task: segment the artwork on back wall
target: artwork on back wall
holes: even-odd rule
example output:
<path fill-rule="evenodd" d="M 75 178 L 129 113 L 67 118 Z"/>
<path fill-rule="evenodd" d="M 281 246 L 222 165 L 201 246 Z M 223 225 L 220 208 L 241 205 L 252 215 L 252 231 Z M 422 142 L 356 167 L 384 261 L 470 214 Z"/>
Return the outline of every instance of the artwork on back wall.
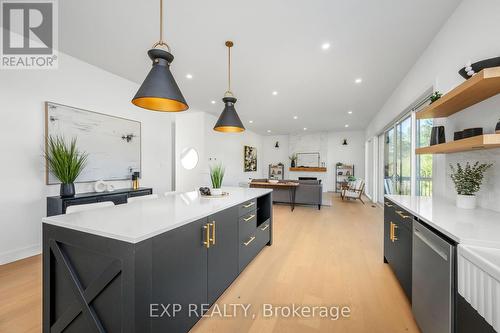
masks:
<path fill-rule="evenodd" d="M 132 172 L 141 172 L 141 122 L 80 109 L 50 102 L 46 102 L 45 112 L 46 120 L 46 137 L 64 137 L 67 141 L 76 138 L 78 148 L 88 154 L 87 166 L 75 182 L 90 182 L 100 180 L 123 180 L 130 179 Z M 58 184 L 59 182 L 53 175 L 47 172 L 46 184 Z"/>
<path fill-rule="evenodd" d="M 257 149 L 254 147 L 248 146 L 244 146 L 244 172 L 250 172 L 257 171 Z"/>

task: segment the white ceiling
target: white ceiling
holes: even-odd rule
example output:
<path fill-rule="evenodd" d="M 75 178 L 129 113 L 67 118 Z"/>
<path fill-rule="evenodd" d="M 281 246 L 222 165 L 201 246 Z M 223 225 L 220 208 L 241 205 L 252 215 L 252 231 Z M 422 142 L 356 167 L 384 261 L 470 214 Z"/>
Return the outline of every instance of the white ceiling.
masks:
<path fill-rule="evenodd" d="M 175 58 L 171 68 L 191 108 L 206 111 L 218 115 L 223 107 L 221 99 L 227 87 L 226 50 L 224 43 L 228 38 L 236 42 L 233 51 L 233 90 L 238 100 L 236 108 L 246 127 L 259 133 L 285 134 L 301 131 L 307 126 L 308 131 L 331 130 L 345 130 L 345 124 L 349 124 L 349 129 L 364 129 L 461 0 L 249 0 L 165 0 L 165 33 Z M 142 83 L 151 65 L 146 51 L 158 38 L 159 21 L 158 16 L 159 0 L 65 0 L 59 2 L 59 30 L 61 51 L 135 82 Z M 329 50 L 323 52 L 321 45 L 328 41 L 331 45 Z M 353 83 L 358 76 L 364 78 L 361 84 Z M 186 73 L 193 74 L 192 80 L 185 77 Z"/>

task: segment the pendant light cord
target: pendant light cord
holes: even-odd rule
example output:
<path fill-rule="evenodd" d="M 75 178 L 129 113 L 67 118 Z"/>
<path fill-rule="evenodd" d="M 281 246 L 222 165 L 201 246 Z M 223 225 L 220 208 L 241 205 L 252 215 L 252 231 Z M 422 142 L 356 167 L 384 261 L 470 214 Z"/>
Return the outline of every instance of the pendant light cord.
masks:
<path fill-rule="evenodd" d="M 231 91 L 231 47 L 228 47 L 228 91 Z"/>
<path fill-rule="evenodd" d="M 231 48 L 233 47 L 234 43 L 231 41 L 226 41 L 225 45 L 227 46 L 228 50 L 228 89 L 226 93 L 227 94 L 232 95 L 231 88 Z"/>
<path fill-rule="evenodd" d="M 155 43 L 152 47 L 153 48 L 155 48 L 159 46 L 162 47 L 164 47 L 169 51 L 167 52 L 171 52 L 170 49 L 169 45 L 163 40 L 163 32 L 164 28 L 163 19 L 163 0 L 160 0 L 160 37 L 159 41 Z"/>

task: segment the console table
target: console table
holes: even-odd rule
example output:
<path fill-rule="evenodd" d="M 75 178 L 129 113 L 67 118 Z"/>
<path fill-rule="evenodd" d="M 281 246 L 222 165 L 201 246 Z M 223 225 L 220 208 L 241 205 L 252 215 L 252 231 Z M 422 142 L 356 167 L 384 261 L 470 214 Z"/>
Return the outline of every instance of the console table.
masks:
<path fill-rule="evenodd" d="M 127 203 L 127 199 L 130 197 L 134 197 L 148 195 L 152 194 L 152 188 L 140 188 L 136 190 L 128 188 L 130 189 L 118 189 L 112 192 L 99 192 L 79 193 L 72 197 L 64 198 L 57 196 L 47 197 L 47 217 L 57 215 L 65 214 L 67 206 L 78 205 L 109 201 L 114 203 L 116 205 Z"/>
<path fill-rule="evenodd" d="M 288 188 L 290 196 L 291 207 L 291 211 L 293 211 L 295 207 L 295 196 L 297 187 L 301 184 L 293 182 L 281 182 L 277 183 L 261 182 L 250 182 L 250 187 L 253 188 L 271 188 L 269 189 L 278 188 Z"/>

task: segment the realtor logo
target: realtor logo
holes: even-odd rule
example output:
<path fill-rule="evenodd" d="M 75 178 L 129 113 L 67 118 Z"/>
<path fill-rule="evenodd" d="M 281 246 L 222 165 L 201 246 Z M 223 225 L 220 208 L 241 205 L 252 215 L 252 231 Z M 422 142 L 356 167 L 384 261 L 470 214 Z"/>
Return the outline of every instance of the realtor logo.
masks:
<path fill-rule="evenodd" d="M 5 69 L 48 69 L 57 68 L 57 21 L 57 8 L 55 0 L 33 0 L 29 1 L 15 0 L 0 0 L 2 26 L 1 41 L 1 57 L 0 68 Z"/>

